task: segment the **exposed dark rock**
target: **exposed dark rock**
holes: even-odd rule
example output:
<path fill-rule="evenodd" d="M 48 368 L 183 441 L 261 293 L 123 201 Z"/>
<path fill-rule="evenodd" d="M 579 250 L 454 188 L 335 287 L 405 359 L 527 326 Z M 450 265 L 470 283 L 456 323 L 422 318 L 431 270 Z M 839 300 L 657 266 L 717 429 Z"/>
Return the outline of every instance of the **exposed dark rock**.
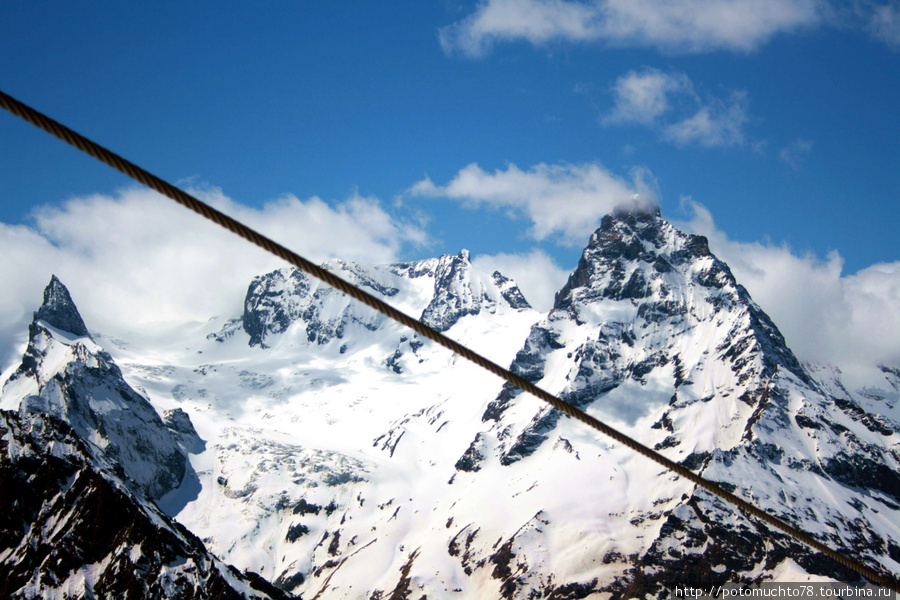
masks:
<path fill-rule="evenodd" d="M 410 553 L 408 560 L 400 570 L 400 579 L 397 585 L 390 593 L 386 600 L 408 600 L 412 593 L 410 572 L 415 561 L 419 554 L 418 549 Z"/>
<path fill-rule="evenodd" d="M 483 438 L 483 434 L 479 432 L 465 452 L 455 464 L 456 471 L 476 472 L 481 469 L 481 463 L 484 458 L 483 454 L 478 450 Z"/>
<path fill-rule="evenodd" d="M 854 420 L 861 423 L 868 429 L 873 432 L 886 436 L 891 436 L 895 431 L 888 420 L 882 416 L 868 413 L 855 403 L 846 399 L 834 398 L 835 405 L 839 408 Z"/>
<path fill-rule="evenodd" d="M 843 456 L 832 458 L 824 463 L 823 470 L 835 480 L 846 486 L 863 490 L 877 490 L 900 502 L 900 474 L 889 467 L 884 459 L 876 460 L 880 453 L 874 447 L 867 453 L 854 452 Z"/>
<path fill-rule="evenodd" d="M 700 470 L 710 458 L 711 454 L 708 452 L 694 452 L 680 462 L 681 465 L 690 470 L 696 472 Z"/>
<path fill-rule="evenodd" d="M 291 592 L 302 585 L 306 580 L 305 575 L 301 572 L 290 574 L 287 571 L 281 575 L 274 581 L 274 585 L 284 591 Z"/>
<path fill-rule="evenodd" d="M 531 308 L 531 306 L 527 301 L 516 284 L 510 279 L 502 275 L 499 271 L 495 271 L 492 275 L 493 280 L 495 284 L 501 291 L 502 297 L 506 300 L 510 307 L 518 310 Z"/>
<path fill-rule="evenodd" d="M 563 413 L 553 407 L 540 412 L 527 427 L 520 433 L 513 444 L 500 458 L 500 463 L 505 466 L 509 465 L 533 454 L 548 437 L 548 433 L 555 428 Z"/>
<path fill-rule="evenodd" d="M 341 535 L 339 530 L 334 532 L 333 536 L 331 537 L 331 541 L 328 548 L 328 554 L 332 556 L 337 556 L 340 552 L 340 541 Z"/>
<path fill-rule="evenodd" d="M 308 527 L 301 523 L 290 526 L 286 537 L 286 541 L 291 542 L 295 542 L 301 537 L 306 534 L 310 531 Z"/>
<path fill-rule="evenodd" d="M 318 505 L 310 503 L 304 498 L 301 498 L 294 506 L 292 510 L 293 514 L 298 515 L 304 515 L 311 514 L 318 515 L 322 507 Z"/>
<path fill-rule="evenodd" d="M 19 598 L 33 597 L 20 590 L 27 582 L 37 582 L 42 594 L 59 588 L 70 576 L 89 567 L 95 570 L 95 581 L 85 591 L 87 597 L 136 597 L 161 600 L 175 597 L 205 599 L 245 599 L 229 582 L 240 579 L 258 591 L 257 598 L 290 598 L 285 594 L 269 595 L 272 586 L 257 576 L 245 576 L 214 559 L 195 536 L 132 493 L 118 479 L 113 464 L 95 457 L 87 444 L 65 423 L 47 414 L 0 414 L 0 437 L 15 441 L 15 451 L 6 443 L 0 449 L 0 547 L 18 549 L 0 564 L 0 597 Z"/>
<path fill-rule="evenodd" d="M 599 581 L 595 578 L 590 582 L 585 583 L 575 582 L 561 585 L 551 590 L 545 597 L 549 600 L 580 600 L 586 598 L 599 591 L 597 587 Z"/>
<path fill-rule="evenodd" d="M 44 290 L 43 295 L 43 303 L 34 316 L 35 321 L 42 320 L 52 327 L 79 337 L 90 337 L 88 330 L 70 295 L 68 290 L 54 274 L 50 282 Z"/>
<path fill-rule="evenodd" d="M 402 374 L 403 372 L 402 367 L 399 362 L 403 355 L 402 351 L 398 348 L 396 351 L 385 360 L 385 366 L 397 374 Z"/>
<path fill-rule="evenodd" d="M 491 420 L 499 422 L 502 415 L 509 407 L 514 400 L 521 392 L 518 388 L 507 383 L 501 389 L 501 391 L 496 399 L 489 402 L 482 416 L 482 421 L 485 422 Z"/>

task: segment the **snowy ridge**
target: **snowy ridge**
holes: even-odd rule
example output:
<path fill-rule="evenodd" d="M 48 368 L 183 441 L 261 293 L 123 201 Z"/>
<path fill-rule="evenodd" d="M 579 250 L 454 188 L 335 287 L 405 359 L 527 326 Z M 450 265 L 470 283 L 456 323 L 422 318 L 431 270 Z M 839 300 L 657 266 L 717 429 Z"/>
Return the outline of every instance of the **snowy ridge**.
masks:
<path fill-rule="evenodd" d="M 534 326 L 511 369 L 676 460 L 850 555 L 891 573 L 898 570 L 896 504 L 900 469 L 897 421 L 884 413 L 889 405 L 862 407 L 850 399 L 823 393 L 793 356 L 776 327 L 734 280 L 727 266 L 711 255 L 703 238 L 681 234 L 651 211 L 608 216 L 592 237 L 577 269 L 557 296 L 553 312 Z M 650 544 L 598 544 L 594 552 L 622 565 L 620 574 L 597 589 L 654 593 L 664 581 L 754 580 L 766 576 L 790 556 L 811 574 L 838 574 L 841 569 L 736 514 L 723 503 L 674 479 L 643 505 L 634 502 L 624 513 L 610 540 L 655 540 Z M 572 441 L 583 436 L 555 410 L 543 406 L 534 413 L 513 400 L 520 393 L 507 385 L 482 415 L 489 429 L 477 434 L 456 465 L 461 477 L 477 477 L 494 462 L 507 466 L 543 455 L 549 446 L 587 457 L 591 447 Z M 514 578 L 519 595 L 543 585 L 532 574 Z M 646 477 L 635 467 L 626 470 L 630 480 Z M 826 501 L 810 490 L 826 490 Z M 895 514 L 888 526 L 884 512 Z"/>
<path fill-rule="evenodd" d="M 309 322 L 322 323 L 306 316 L 266 338 L 273 345 L 261 352 L 246 352 L 246 338 L 234 336 L 219 343 L 214 336 L 203 347 L 203 360 L 227 356 L 229 360 L 187 368 L 197 354 L 185 353 L 175 365 L 160 369 L 133 366 L 151 396 L 168 394 L 174 381 L 180 406 L 200 408 L 194 419 L 209 451 L 193 460 L 202 483 L 201 495 L 177 517 L 228 561 L 254 569 L 292 593 L 315 595 L 327 582 L 328 596 L 346 593 L 358 598 L 359 580 L 390 589 L 409 559 L 404 540 L 413 514 L 425 512 L 412 506 L 435 493 L 433 480 L 412 481 L 410 472 L 431 472 L 436 459 L 418 453 L 431 444 L 428 433 L 442 426 L 445 433 L 456 427 L 453 416 L 438 420 L 441 408 L 422 409 L 422 401 L 440 407 L 482 385 L 497 385 L 492 377 L 473 367 L 456 363 L 454 357 L 387 322 L 372 328 L 345 327 L 340 338 L 309 340 Z M 500 275 L 488 275 L 469 270 L 467 255 L 458 256 L 378 267 L 351 265 L 357 274 L 381 274 L 380 285 L 410 290 L 405 303 L 390 299 L 413 315 L 442 304 L 433 299 L 448 296 L 434 286 L 437 280 L 458 287 L 462 274 L 479 293 L 465 296 L 483 309 L 459 316 L 449 335 L 476 346 L 486 333 L 491 344 L 480 349 L 497 360 L 508 361 L 538 314 L 518 301 L 514 307 L 502 294 L 515 299 L 516 285 Z M 369 312 L 330 292 L 318 296 L 317 314 L 336 297 L 343 303 L 336 315 L 347 309 L 359 317 Z M 418 432 L 406 431 L 410 423 L 427 411 L 434 422 Z M 477 424 L 477 410 L 454 406 L 455 414 Z M 272 295 L 281 306 L 313 294 Z M 291 270 L 265 276 L 273 282 L 292 275 Z M 456 449 L 449 449 L 443 461 L 451 463 Z M 273 300 L 271 315 L 279 311 Z M 450 308 L 466 307 L 468 300 Z"/>
<path fill-rule="evenodd" d="M 506 309 L 526 309 L 530 308 L 515 283 L 498 273 L 488 276 L 471 267 L 468 251 L 464 250 L 455 256 L 445 255 L 436 259 L 386 265 L 365 265 L 337 260 L 330 261 L 323 266 L 345 280 L 391 303 L 400 310 L 410 315 L 418 315 L 422 322 L 440 331 L 446 331 L 464 316 Z M 302 332 L 310 343 L 325 345 L 334 340 L 342 340 L 356 333 L 372 332 L 387 326 L 396 329 L 396 324 L 296 269 L 284 268 L 254 279 L 248 290 L 242 322 L 244 330 L 250 337 L 250 345 L 267 345 L 271 336 L 284 333 L 293 325 Z M 348 344 L 340 344 L 341 352 L 346 352 Z"/>

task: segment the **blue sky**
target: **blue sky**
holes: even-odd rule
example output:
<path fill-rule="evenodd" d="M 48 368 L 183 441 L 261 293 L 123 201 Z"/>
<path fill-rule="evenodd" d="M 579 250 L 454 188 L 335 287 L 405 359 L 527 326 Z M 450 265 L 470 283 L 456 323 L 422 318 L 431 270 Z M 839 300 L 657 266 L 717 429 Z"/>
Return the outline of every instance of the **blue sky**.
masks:
<path fill-rule="evenodd" d="M 0 88 L 161 176 L 206 194 L 304 246 L 303 214 L 319 229 L 343 221 L 351 231 L 307 248 L 315 256 L 344 254 L 351 258 L 415 259 L 468 248 L 487 266 L 505 265 L 544 297 L 574 265 L 591 229 L 614 204 L 636 193 L 660 205 L 664 216 L 708 235 L 765 308 L 788 322 L 796 308 L 828 291 L 843 314 L 857 310 L 846 289 L 856 275 L 875 278 L 873 303 L 885 311 L 900 302 L 897 233 L 900 218 L 900 4 L 895 0 L 762 0 L 752 3 L 729 0 L 592 0 L 486 0 L 478 2 L 111 3 L 9 2 L 0 5 Z M 106 251 L 122 254 L 122 249 L 73 232 L 108 218 L 89 211 L 108 202 L 123 210 L 142 197 L 125 178 L 6 114 L 0 116 L 0 219 L 7 244 L 24 236 L 45 249 L 48 263 L 4 276 L 30 291 L 53 270 L 96 281 L 84 265 Z M 5 322 L 12 328 L 28 310 L 9 308 Z M 800 347 L 825 343 L 793 334 Z M 893 345 L 878 358 L 900 356 Z"/>

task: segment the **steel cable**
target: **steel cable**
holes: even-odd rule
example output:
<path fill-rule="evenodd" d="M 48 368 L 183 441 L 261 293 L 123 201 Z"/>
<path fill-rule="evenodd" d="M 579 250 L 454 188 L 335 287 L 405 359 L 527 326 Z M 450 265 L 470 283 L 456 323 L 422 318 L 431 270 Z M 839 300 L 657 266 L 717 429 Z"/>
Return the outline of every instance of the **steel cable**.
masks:
<path fill-rule="evenodd" d="M 563 413 L 577 420 L 650 459 L 719 498 L 864 576 L 868 580 L 900 593 L 900 582 L 828 547 L 801 530 L 784 522 L 710 481 L 555 396 L 395 308 L 234 219 L 34 109 L 0 91 L 0 106 L 26 121 L 55 136 L 248 241 L 421 335 L 463 357 L 503 379 L 512 385 L 542 400 Z"/>

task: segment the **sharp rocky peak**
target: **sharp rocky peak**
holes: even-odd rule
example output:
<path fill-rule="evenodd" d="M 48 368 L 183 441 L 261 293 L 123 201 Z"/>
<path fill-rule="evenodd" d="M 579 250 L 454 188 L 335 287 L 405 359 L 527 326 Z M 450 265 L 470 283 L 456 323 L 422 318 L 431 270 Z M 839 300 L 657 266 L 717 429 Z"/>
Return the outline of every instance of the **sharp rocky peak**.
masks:
<path fill-rule="evenodd" d="M 774 323 L 752 299 L 746 289 L 738 283 L 728 266 L 711 252 L 706 236 L 683 233 L 662 217 L 658 208 L 647 210 L 620 210 L 604 217 L 599 228 L 593 233 L 576 269 L 555 298 L 554 311 L 570 314 L 578 323 L 594 313 L 589 307 L 597 302 L 626 301 L 638 308 L 636 316 L 646 323 L 664 321 L 687 313 L 734 314 L 742 328 L 750 333 L 762 355 L 766 373 L 771 373 L 779 364 L 808 384 L 810 380 Z M 734 335 L 740 337 L 741 333 L 735 330 Z"/>
<path fill-rule="evenodd" d="M 556 297 L 553 309 L 546 318 L 534 325 L 525 344 L 511 365 L 512 371 L 537 384 L 559 386 L 562 381 L 546 368 L 553 353 L 554 370 L 568 370 L 562 389 L 550 389 L 571 404 L 582 408 L 601 400 L 611 414 L 631 424 L 658 410 L 613 399 L 628 396 L 624 390 L 611 395 L 612 391 L 650 383 L 672 396 L 671 406 L 711 399 L 708 389 L 715 389 L 717 394 L 740 400 L 734 413 L 743 415 L 760 401 L 763 382 L 780 367 L 808 385 L 809 378 L 773 322 L 736 281 L 728 266 L 711 254 L 705 237 L 685 234 L 662 218 L 658 210 L 620 211 L 605 217 L 584 251 L 575 271 Z M 559 414 L 551 411 L 537 416 L 500 458 L 506 465 L 532 453 L 554 430 Z M 485 412 L 483 419 L 498 421 L 518 391 L 506 387 Z M 720 426 L 735 429 L 731 438 L 740 439 L 735 419 Z M 712 448 L 716 442 L 711 437 L 705 443 Z"/>
<path fill-rule="evenodd" d="M 43 302 L 29 328 L 29 339 L 21 364 L 3 385 L 0 403 L 4 408 L 17 408 L 21 414 L 37 413 L 52 416 L 65 422 L 101 456 L 115 459 L 141 492 L 156 500 L 178 487 L 185 477 L 187 452 L 199 441 L 186 414 L 168 415 L 178 423 L 169 428 L 147 400 L 127 383 L 112 357 L 92 339 L 67 289 L 54 275 L 44 292 Z"/>
<path fill-rule="evenodd" d="M 640 299 L 650 296 L 654 290 L 649 280 L 658 279 L 678 268 L 689 271 L 695 266 L 699 266 L 696 280 L 702 285 L 721 288 L 729 286 L 736 289 L 737 285 L 727 266 L 712 255 L 706 237 L 681 233 L 661 216 L 658 208 L 646 210 L 620 210 L 604 217 L 599 228 L 592 234 L 577 267 L 555 298 L 554 309 L 570 309 L 574 304 L 602 300 Z M 699 261 L 709 264 L 698 265 Z"/>
<path fill-rule="evenodd" d="M 483 311 L 494 312 L 499 305 L 506 304 L 516 310 L 531 308 L 514 282 L 496 271 L 489 278 L 483 277 L 472 267 L 469 251 L 464 249 L 457 256 L 447 255 L 440 257 L 434 270 L 434 292 L 431 301 L 422 313 L 420 321 L 439 331 L 445 331 L 457 323 L 464 316 L 477 314 Z"/>
<path fill-rule="evenodd" d="M 44 290 L 43 295 L 43 302 L 39 309 L 34 314 L 34 321 L 40 320 L 57 329 L 81 337 L 91 337 L 86 326 L 65 285 L 58 279 L 56 275 L 52 275 L 51 280 Z"/>

